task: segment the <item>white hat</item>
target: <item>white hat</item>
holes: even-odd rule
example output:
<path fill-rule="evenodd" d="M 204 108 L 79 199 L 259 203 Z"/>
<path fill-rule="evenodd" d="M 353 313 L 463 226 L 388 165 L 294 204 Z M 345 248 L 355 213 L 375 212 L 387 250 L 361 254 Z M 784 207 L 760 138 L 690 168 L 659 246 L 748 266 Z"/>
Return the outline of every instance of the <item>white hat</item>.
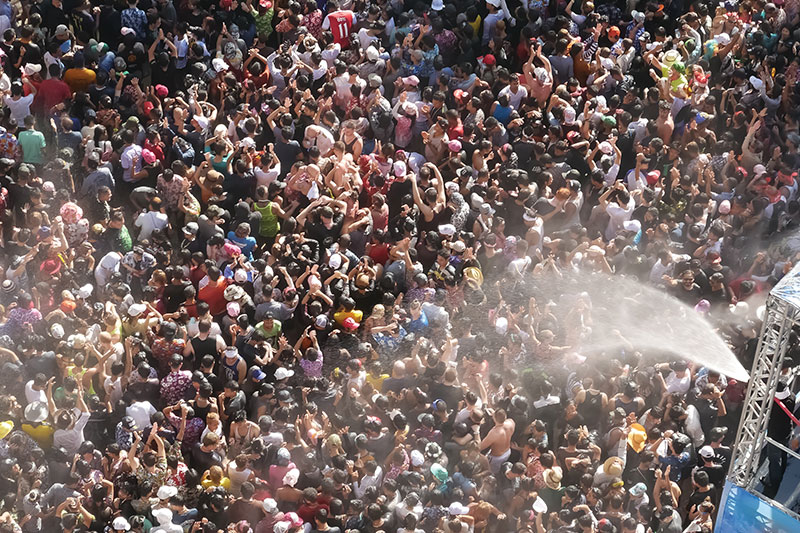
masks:
<path fill-rule="evenodd" d="M 625 231 L 629 231 L 637 233 L 641 230 L 641 222 L 635 219 L 632 219 L 627 221 L 623 222 L 623 228 Z"/>
<path fill-rule="evenodd" d="M 120 516 L 114 519 L 112 523 L 112 529 L 116 530 L 120 530 L 129 531 L 131 526 L 125 517 Z"/>
<path fill-rule="evenodd" d="M 699 455 L 705 458 L 713 458 L 715 455 L 714 449 L 711 446 L 708 445 L 701 447 L 699 451 L 698 450 Z"/>
<path fill-rule="evenodd" d="M 763 81 L 755 76 L 750 76 L 749 81 L 749 82 L 753 87 L 753 88 L 757 90 L 761 90 L 763 87 Z"/>
<path fill-rule="evenodd" d="M 266 498 L 262 503 L 262 507 L 267 514 L 275 514 L 278 510 L 277 501 L 271 498 Z"/>
<path fill-rule="evenodd" d="M 42 67 L 41 64 L 38 64 L 30 63 L 25 65 L 24 70 L 25 75 L 29 77 L 41 71 Z"/>
<path fill-rule="evenodd" d="M 145 304 L 139 303 L 133 303 L 128 308 L 128 312 L 129 316 L 133 317 L 137 317 L 143 313 L 147 308 Z"/>
<path fill-rule="evenodd" d="M 328 263 L 329 266 L 334 269 L 337 270 L 341 267 L 342 263 L 342 258 L 340 254 L 336 253 L 335 253 L 330 256 Z"/>
<path fill-rule="evenodd" d="M 730 42 L 731 40 L 730 36 L 726 33 L 721 33 L 715 37 L 717 43 L 723 46 L 727 46 Z"/>
<path fill-rule="evenodd" d="M 178 489 L 176 487 L 167 485 L 163 485 L 158 489 L 157 494 L 157 498 L 160 500 L 165 500 L 170 498 L 178 493 Z"/>
<path fill-rule="evenodd" d="M 280 381 L 281 380 L 286 379 L 294 375 L 294 371 L 283 367 L 279 367 L 275 372 L 274 376 L 276 380 Z"/>
<path fill-rule="evenodd" d="M 570 125 L 574 124 L 576 119 L 576 112 L 574 108 L 570 106 L 565 108 L 563 115 L 564 117 L 565 124 Z"/>
<path fill-rule="evenodd" d="M 395 176 L 399 177 L 401 176 L 405 176 L 407 172 L 407 167 L 405 161 L 395 161 L 393 165 L 393 169 Z"/>
<path fill-rule="evenodd" d="M 424 457 L 421 451 L 415 449 L 411 451 L 410 457 L 412 466 L 417 467 L 421 466 L 424 462 Z"/>
<path fill-rule="evenodd" d="M 379 52 L 374 46 L 370 46 L 366 49 L 365 53 L 367 60 L 371 62 L 377 61 L 379 57 Z"/>
<path fill-rule="evenodd" d="M 486 3 L 495 7 L 500 7 L 500 3 L 501 4 L 500 0 L 486 0 Z"/>
<path fill-rule="evenodd" d="M 199 115 L 194 115 L 193 118 L 198 124 L 200 127 L 202 131 L 204 131 L 208 128 L 209 124 L 209 120 L 205 116 Z"/>
<path fill-rule="evenodd" d="M 135 32 L 136 31 L 131 28 L 127 27 L 123 27 L 120 31 L 121 35 L 125 36 L 130 34 L 134 34 Z"/>
<path fill-rule="evenodd" d="M 448 510 L 449 514 L 453 516 L 469 514 L 469 508 L 459 502 L 454 502 L 449 505 Z"/>
<path fill-rule="evenodd" d="M 532 507 L 535 512 L 539 514 L 547 512 L 548 508 L 546 503 L 538 495 L 534 502 Z"/>
<path fill-rule="evenodd" d="M 438 226 L 438 232 L 443 235 L 451 237 L 455 235 L 456 230 L 454 225 L 450 224 L 444 224 Z"/>
<path fill-rule="evenodd" d="M 498 317 L 495 323 L 495 329 L 496 333 L 500 335 L 504 335 L 507 331 L 508 327 L 508 320 L 504 317 Z"/>
<path fill-rule="evenodd" d="M 434 11 L 441 11 L 444 7 L 443 1 L 441 0 L 433 0 L 433 1 L 431 5 L 431 9 Z"/>
<path fill-rule="evenodd" d="M 758 176 L 762 175 L 766 173 L 766 167 L 762 164 L 756 164 L 753 168 L 753 172 L 754 176 Z"/>
<path fill-rule="evenodd" d="M 779 400 L 784 400 L 788 398 L 791 394 L 791 391 L 787 388 L 784 389 L 784 390 L 776 392 L 774 397 Z"/>
<path fill-rule="evenodd" d="M 226 357 L 228 357 L 232 358 L 237 356 L 238 354 L 238 349 L 234 346 L 229 346 L 224 349 L 224 353 Z"/>
<path fill-rule="evenodd" d="M 663 63 L 669 67 L 677 61 L 680 57 L 680 53 L 676 50 L 669 50 L 664 54 L 663 59 Z"/>
<path fill-rule="evenodd" d="M 87 284 L 79 288 L 77 295 L 79 299 L 86 299 L 90 297 L 93 291 L 93 285 L 89 284 Z"/>
<path fill-rule="evenodd" d="M 613 149 L 612 145 L 608 142 L 604 141 L 600 143 L 598 147 L 599 151 L 605 154 L 609 155 L 613 153 Z"/>
<path fill-rule="evenodd" d="M 228 65 L 223 58 L 216 58 L 212 60 L 212 68 L 217 72 L 224 72 L 228 70 Z"/>
<path fill-rule="evenodd" d="M 645 19 L 645 14 L 639 11 L 635 10 L 634 9 L 631 13 L 632 18 L 635 22 L 640 23 L 644 21 Z"/>
<path fill-rule="evenodd" d="M 54 338 L 59 340 L 63 338 L 65 334 L 64 328 L 61 324 L 55 323 L 50 327 L 50 335 Z"/>
<path fill-rule="evenodd" d="M 171 510 L 167 508 L 159 508 L 151 511 L 151 513 L 158 523 L 160 525 L 165 525 L 170 523 L 173 514 Z"/>
<path fill-rule="evenodd" d="M 234 278 L 235 282 L 240 283 L 244 283 L 248 280 L 248 275 L 246 271 L 242 269 L 238 269 L 234 274 Z"/>

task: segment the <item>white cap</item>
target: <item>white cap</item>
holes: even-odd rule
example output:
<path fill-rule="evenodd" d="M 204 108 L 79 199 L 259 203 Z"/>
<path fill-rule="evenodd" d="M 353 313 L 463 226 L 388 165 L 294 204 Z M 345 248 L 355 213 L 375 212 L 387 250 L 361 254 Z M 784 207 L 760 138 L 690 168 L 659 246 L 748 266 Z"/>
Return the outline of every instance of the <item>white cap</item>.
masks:
<path fill-rule="evenodd" d="M 277 501 L 271 498 L 267 498 L 262 502 L 262 506 L 265 512 L 269 514 L 275 514 L 278 510 Z"/>
<path fill-rule="evenodd" d="M 369 46 L 366 50 L 365 54 L 368 61 L 376 61 L 379 57 L 379 51 L 373 46 Z"/>
<path fill-rule="evenodd" d="M 407 167 L 405 161 L 395 161 L 393 165 L 393 169 L 395 176 L 399 177 L 406 175 L 407 171 Z"/>
<path fill-rule="evenodd" d="M 143 313 L 147 309 L 145 304 L 139 303 L 133 303 L 128 308 L 128 312 L 129 316 L 133 317 L 137 317 Z"/>
<path fill-rule="evenodd" d="M 341 267 L 342 263 L 342 258 L 340 254 L 336 253 L 335 253 L 330 256 L 328 263 L 330 267 L 336 270 L 337 270 Z"/>
<path fill-rule="evenodd" d="M 79 288 L 77 295 L 79 299 L 86 299 L 90 297 L 93 291 L 93 285 L 89 284 L 87 284 Z"/>
<path fill-rule="evenodd" d="M 753 88 L 757 90 L 761 90 L 763 87 L 763 81 L 755 76 L 750 76 L 749 81 Z"/>
<path fill-rule="evenodd" d="M 486 0 L 486 3 L 495 7 L 500 7 L 500 3 L 501 4 L 500 0 Z"/>
<path fill-rule="evenodd" d="M 212 59 L 212 68 L 217 72 L 223 72 L 228 70 L 228 65 L 224 59 L 218 58 Z"/>
<path fill-rule="evenodd" d="M 125 517 L 120 516 L 114 519 L 112 523 L 112 529 L 116 530 L 120 530 L 129 531 L 131 526 Z"/>
<path fill-rule="evenodd" d="M 699 451 L 698 452 L 699 455 L 705 458 L 713 458 L 715 455 L 714 449 L 711 446 L 708 445 L 701 447 Z"/>
<path fill-rule="evenodd" d="M 599 151 L 605 154 L 609 155 L 613 153 L 613 147 L 609 142 L 605 141 L 604 141 L 600 143 L 598 147 Z"/>
<path fill-rule="evenodd" d="M 294 375 L 294 371 L 288 369 L 284 367 L 279 367 L 274 374 L 275 380 L 281 380 L 286 379 Z"/>
<path fill-rule="evenodd" d="M 461 503 L 459 502 L 454 502 L 449 505 L 448 510 L 449 514 L 453 516 L 469 514 L 469 508 Z"/>
<path fill-rule="evenodd" d="M 729 44 L 731 40 L 730 36 L 726 33 L 722 33 L 718 35 L 715 38 L 718 44 L 725 46 Z"/>
<path fill-rule="evenodd" d="M 178 493 L 178 490 L 175 486 L 164 485 L 159 488 L 157 492 L 157 496 L 159 500 L 165 500 L 170 498 Z"/>

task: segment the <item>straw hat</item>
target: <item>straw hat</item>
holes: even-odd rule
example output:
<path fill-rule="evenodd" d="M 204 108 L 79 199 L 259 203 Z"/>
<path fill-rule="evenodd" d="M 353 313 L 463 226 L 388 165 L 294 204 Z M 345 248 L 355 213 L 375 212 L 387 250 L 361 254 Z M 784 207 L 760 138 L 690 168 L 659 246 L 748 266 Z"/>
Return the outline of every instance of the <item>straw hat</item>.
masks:
<path fill-rule="evenodd" d="M 544 482 L 547 487 L 553 490 L 559 490 L 561 487 L 562 474 L 561 469 L 556 467 L 557 468 L 546 469 L 543 473 Z"/>
<path fill-rule="evenodd" d="M 647 435 L 645 428 L 639 424 L 631 424 L 627 439 L 628 443 L 632 449 L 638 453 L 642 452 L 646 445 Z"/>
<path fill-rule="evenodd" d="M 622 459 L 618 457 L 612 456 L 605 461 L 603 465 L 603 470 L 605 474 L 614 477 L 620 477 L 623 472 L 623 463 Z"/>

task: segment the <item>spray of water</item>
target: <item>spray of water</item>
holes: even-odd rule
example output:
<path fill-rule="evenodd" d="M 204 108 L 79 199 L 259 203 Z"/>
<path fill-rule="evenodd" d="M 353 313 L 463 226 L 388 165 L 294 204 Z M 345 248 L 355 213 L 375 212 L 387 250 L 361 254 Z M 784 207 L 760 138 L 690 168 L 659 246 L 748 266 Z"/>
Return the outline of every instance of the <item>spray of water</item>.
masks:
<path fill-rule="evenodd" d="M 616 353 L 629 342 L 651 363 L 665 360 L 664 357 L 689 360 L 739 380 L 748 381 L 748 373 L 708 320 L 702 315 L 662 289 L 643 284 L 632 278 L 584 272 L 579 275 L 555 279 L 551 274 L 522 284 L 521 291 L 535 297 L 540 304 L 555 303 L 556 314 L 562 316 L 570 310 L 587 305 L 591 319 L 588 323 L 567 322 L 568 327 L 581 327 L 585 330 L 577 350 L 583 356 Z"/>

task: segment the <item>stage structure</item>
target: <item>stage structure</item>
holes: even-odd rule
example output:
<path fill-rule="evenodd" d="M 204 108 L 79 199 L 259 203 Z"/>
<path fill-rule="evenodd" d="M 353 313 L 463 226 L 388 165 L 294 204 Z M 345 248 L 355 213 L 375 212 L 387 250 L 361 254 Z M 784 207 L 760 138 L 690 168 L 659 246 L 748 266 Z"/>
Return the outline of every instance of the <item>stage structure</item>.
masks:
<path fill-rule="evenodd" d="M 796 265 L 772 290 L 767 299 L 761 334 L 756 353 L 734 448 L 723 501 L 720 506 L 721 518 L 737 507 L 734 497 L 758 497 L 773 517 L 779 515 L 795 523 L 794 531 L 800 531 L 800 516 L 756 490 L 759 483 L 758 474 L 763 447 L 768 443 L 781 449 L 791 456 L 792 460 L 800 460 L 800 454 L 773 440 L 767 436 L 768 421 L 782 366 L 790 346 L 790 334 L 794 327 L 800 332 L 800 265 Z M 755 531 L 783 531 L 782 527 L 769 528 L 769 522 L 777 522 L 763 516 L 763 521 Z M 739 505 L 739 511 L 732 515 L 742 521 L 743 506 Z M 719 531 L 725 521 L 724 517 L 714 530 Z M 746 528 L 741 529 L 734 526 L 733 531 L 750 531 Z M 738 525 L 743 526 L 746 519 Z"/>

